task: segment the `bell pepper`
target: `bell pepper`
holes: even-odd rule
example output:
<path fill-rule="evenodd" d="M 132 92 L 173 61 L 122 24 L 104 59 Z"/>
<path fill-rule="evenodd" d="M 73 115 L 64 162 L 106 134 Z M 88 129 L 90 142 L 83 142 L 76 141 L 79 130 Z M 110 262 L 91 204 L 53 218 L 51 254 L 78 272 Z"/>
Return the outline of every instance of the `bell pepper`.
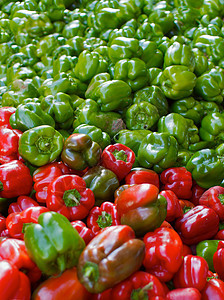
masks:
<path fill-rule="evenodd" d="M 184 214 L 190 210 L 194 207 L 196 206 L 190 201 L 186 200 L 179 200 L 179 203 L 182 209 Z"/>
<path fill-rule="evenodd" d="M 138 161 L 141 166 L 147 168 L 153 168 L 154 171 L 161 173 L 163 170 L 173 166 L 177 160 L 178 146 L 176 139 L 168 133 L 162 133 L 152 132 L 145 137 L 142 141 L 139 148 L 138 153 Z"/>
<path fill-rule="evenodd" d="M 191 196 L 190 200 L 194 205 L 198 205 L 199 204 L 199 200 L 201 196 L 205 191 L 207 189 L 200 187 L 193 179 L 192 194 L 192 198 Z"/>
<path fill-rule="evenodd" d="M 71 224 L 78 232 L 81 237 L 84 241 L 86 245 L 91 241 L 94 236 L 94 235 L 93 231 L 89 228 L 87 227 L 85 223 L 79 220 L 75 220 L 77 221 L 72 221 Z"/>
<path fill-rule="evenodd" d="M 35 192 L 36 190 L 35 196 L 38 202 L 42 203 L 46 203 L 48 185 L 56 178 L 62 175 L 70 173 L 70 169 L 62 162 L 52 162 L 52 163 L 44 165 L 36 169 L 33 174 L 34 188 Z"/>
<path fill-rule="evenodd" d="M 114 299 L 130 300 L 137 299 L 154 299 L 154 297 L 158 296 L 166 298 L 165 297 L 165 292 L 164 288 L 162 284 L 157 277 L 153 275 L 146 272 L 141 271 L 137 271 L 128 278 L 113 287 L 110 293 L 113 300 Z"/>
<path fill-rule="evenodd" d="M 183 199 L 190 199 L 192 195 L 192 190 L 191 192 L 192 184 L 192 177 L 191 172 L 187 171 L 185 167 L 176 167 L 174 168 L 169 168 L 163 171 L 160 176 L 161 183 L 163 184 L 162 189 L 165 190 L 170 190 L 174 192 L 178 198 Z"/>
<path fill-rule="evenodd" d="M 203 205 L 197 205 L 187 212 L 181 217 L 176 220 L 175 224 L 175 228 L 178 233 L 185 244 L 190 245 L 198 243 L 203 240 L 211 238 L 218 232 L 219 226 L 219 218 L 215 211 L 212 209 Z"/>
<path fill-rule="evenodd" d="M 103 203 L 101 202 L 110 201 L 114 199 L 114 194 L 115 190 L 119 187 L 119 181 L 117 177 L 112 171 L 105 168 L 101 166 L 96 166 L 92 168 L 91 168 L 84 174 L 82 178 L 86 181 L 86 186 L 92 190 L 94 194 L 96 202 L 95 204 L 97 205 L 101 205 Z"/>
<path fill-rule="evenodd" d="M 170 228 L 162 227 L 157 229 L 153 232 L 149 232 L 145 235 L 143 240 L 146 248 L 145 253 L 143 264 L 147 272 L 151 274 L 156 276 L 161 282 L 166 282 L 172 279 L 174 274 L 177 272 L 182 263 L 183 244 L 179 236 L 174 229 Z"/>
<path fill-rule="evenodd" d="M 207 189 L 216 185 L 220 185 L 223 179 L 224 175 L 224 165 L 223 165 L 221 157 L 219 159 L 219 157 L 214 149 L 203 149 L 194 153 L 193 155 L 187 163 L 186 168 L 187 170 L 191 172 L 193 178 L 200 187 Z"/>
<path fill-rule="evenodd" d="M 0 281 L 1 285 L 0 296 L 2 299 L 9 300 L 14 299 L 29 300 L 31 296 L 31 291 L 30 282 L 26 275 L 18 270 L 13 264 L 6 260 L 2 260 L 4 261 L 0 261 Z"/>
<path fill-rule="evenodd" d="M 62 150 L 63 146 L 63 138 L 61 134 L 56 130 L 52 127 L 48 125 L 41 125 L 28 130 L 23 133 L 19 141 L 19 154 L 27 161 L 32 164 L 36 166 L 42 166 L 53 161 L 58 158 Z"/>
<path fill-rule="evenodd" d="M 197 256 L 193 255 L 188 255 L 183 258 L 183 260 L 182 264 L 179 269 L 174 276 L 173 280 L 175 288 L 183 288 L 190 287 L 198 289 L 200 292 L 205 287 L 208 271 L 208 265 L 205 259 L 202 257 Z"/>
<path fill-rule="evenodd" d="M 207 300 L 217 298 L 215 299 L 219 300 L 223 299 L 224 295 L 224 284 L 222 280 L 217 278 L 209 278 L 208 277 L 207 282 L 204 288 L 201 292 L 202 299 L 203 299 Z"/>
<path fill-rule="evenodd" d="M 204 192 L 199 199 L 199 204 L 207 206 L 213 209 L 218 214 L 220 221 L 224 221 L 224 207 L 222 198 L 224 193 L 224 188 L 220 186 L 213 186 Z"/>
<path fill-rule="evenodd" d="M 200 300 L 201 298 L 201 293 L 197 290 L 199 289 L 193 288 L 179 288 L 168 292 L 168 294 L 166 296 L 166 300 L 174 300 L 180 298 L 178 299 L 187 300 L 189 299 L 194 300 Z"/>
<path fill-rule="evenodd" d="M 50 300 L 59 300 L 63 298 L 64 297 L 66 297 L 66 299 L 71 300 L 75 298 L 82 300 L 88 300 L 91 296 L 79 281 L 77 275 L 77 271 L 75 267 L 72 268 L 65 271 L 59 276 L 55 277 L 51 277 L 42 282 L 35 290 L 32 295 L 33 300 L 42 300 L 46 299 L 46 297 Z"/>
<path fill-rule="evenodd" d="M 154 171 L 149 169 L 141 168 L 132 168 L 131 170 L 125 178 L 125 183 L 129 185 L 134 184 L 138 184 L 147 183 L 155 185 L 159 190 L 160 183 L 158 174 Z"/>
<path fill-rule="evenodd" d="M 81 124 L 74 129 L 73 133 L 77 133 L 86 134 L 95 142 L 103 149 L 107 147 L 111 142 L 110 135 L 109 137 L 108 133 L 104 132 L 99 128 L 93 125 Z"/>
<path fill-rule="evenodd" d="M 144 101 L 148 102 L 155 106 L 158 110 L 160 117 L 167 114 L 168 112 L 168 103 L 166 98 L 164 94 L 160 88 L 158 86 L 152 85 L 153 86 L 148 86 L 135 92 L 134 96 L 133 101 L 134 104 L 138 104 Z"/>
<path fill-rule="evenodd" d="M 0 233 L 4 230 L 6 229 L 6 218 L 2 215 L 0 213 Z"/>
<path fill-rule="evenodd" d="M 161 67 L 162 67 L 164 56 L 161 50 L 159 49 L 158 48 L 157 43 L 154 41 L 150 41 L 142 39 L 142 40 L 139 41 L 140 47 L 141 47 L 143 51 L 141 57 L 140 57 L 145 63 L 147 68 L 156 67 L 160 68 Z"/>
<path fill-rule="evenodd" d="M 139 185 L 134 185 L 123 191 L 116 197 L 115 202 L 117 209 L 118 214 L 120 218 L 121 224 L 130 226 L 135 232 L 136 236 L 142 236 L 148 232 L 154 230 L 159 227 L 166 218 L 167 210 L 167 202 L 164 196 L 160 195 L 157 187 L 151 184 L 137 184 Z"/>
<path fill-rule="evenodd" d="M 107 169 L 108 169 L 115 173 L 119 181 L 121 181 L 130 171 L 135 161 L 135 155 L 133 151 L 131 149 L 124 145 L 119 143 L 115 143 L 117 144 L 107 146 L 103 151 L 101 157 L 101 165 Z"/>
<path fill-rule="evenodd" d="M 91 80 L 89 84 L 85 93 L 85 97 L 86 99 L 90 98 L 91 99 L 93 98 L 96 91 L 99 86 L 103 83 L 111 80 L 111 78 L 110 74 L 105 72 L 106 73 L 100 73 L 94 76 Z"/>
<path fill-rule="evenodd" d="M 12 128 L 21 130 L 23 132 L 34 127 L 36 127 L 42 125 L 48 125 L 54 127 L 55 127 L 55 122 L 53 118 L 47 113 L 42 110 L 40 103 L 29 102 L 25 104 L 20 104 L 17 108 L 14 114 L 11 115 L 10 119 L 10 123 L 12 127 Z"/>
<path fill-rule="evenodd" d="M 53 275 L 58 274 L 66 269 L 76 266 L 78 262 L 79 257 L 85 246 L 85 243 L 76 230 L 72 226 L 66 217 L 55 212 L 47 212 L 40 215 L 38 219 L 38 224 L 27 224 L 25 227 L 24 239 L 28 254 L 33 261 L 34 261 L 42 272 L 47 275 Z"/>
<path fill-rule="evenodd" d="M 39 215 L 50 210 L 45 207 L 39 206 L 35 206 L 33 207 L 29 207 L 21 212 L 12 213 L 7 216 L 6 221 L 6 226 L 8 230 L 10 237 L 14 238 L 23 239 L 24 237 L 24 224 L 27 223 L 37 223 Z"/>
<path fill-rule="evenodd" d="M 36 265 L 30 258 L 28 255 L 25 245 L 24 241 L 12 238 L 8 238 L 0 242 L 0 261 L 7 260 L 19 269 L 25 272 L 31 283 L 36 282 L 40 279 L 41 275 L 41 272 Z"/>
<path fill-rule="evenodd" d="M 0 164 L 8 163 L 9 162 L 13 160 L 18 160 L 22 158 L 19 155 L 18 150 L 19 140 L 22 134 L 23 133 L 19 130 L 7 128 L 2 126 L 1 128 L 0 126 Z"/>
<path fill-rule="evenodd" d="M 16 108 L 10 106 L 8 107 L 5 106 L 0 108 L 0 126 L 4 126 L 11 129 L 11 126 L 9 121 L 12 114 L 14 114 L 16 110 Z"/>
<path fill-rule="evenodd" d="M 201 241 L 201 242 L 197 244 L 196 249 L 196 255 L 202 257 L 207 261 L 208 265 L 210 271 L 215 272 L 215 270 L 213 264 L 213 256 L 216 251 L 217 251 L 219 240 L 214 240 L 214 239 L 212 240 L 207 240 Z"/>
<path fill-rule="evenodd" d="M 167 50 L 164 56 L 164 63 L 163 67 L 165 68 L 169 66 L 176 65 L 182 65 L 188 67 L 191 72 L 194 72 L 195 64 L 195 57 L 192 50 L 191 51 L 191 47 L 187 45 L 181 44 L 178 42 L 174 42 Z"/>
<path fill-rule="evenodd" d="M 177 218 L 182 216 L 183 215 L 183 211 L 178 199 L 175 193 L 171 190 L 164 190 L 166 191 L 161 191 L 160 194 L 161 195 L 165 197 L 167 201 L 167 210 L 166 221 L 171 222 L 175 220 Z"/>
<path fill-rule="evenodd" d="M 140 39 L 138 40 L 144 39 L 148 40 L 155 41 L 155 42 L 160 41 L 160 40 L 163 36 L 162 28 L 157 24 L 148 22 L 147 19 L 138 27 L 138 28 L 136 31 L 136 38 Z"/>
<path fill-rule="evenodd" d="M 88 215 L 90 210 L 95 204 L 95 200 L 93 192 L 88 188 L 86 188 L 86 184 L 84 180 L 80 177 L 76 175 L 68 174 L 66 175 L 62 175 L 54 179 L 48 186 L 48 190 L 47 194 L 46 203 L 47 207 L 52 211 L 54 211 L 64 215 L 68 219 L 71 221 L 83 219 Z"/>
<path fill-rule="evenodd" d="M 110 202 L 105 201 L 107 202 L 102 203 L 100 207 L 96 206 L 95 207 L 91 209 L 87 218 L 87 225 L 96 236 L 99 233 L 102 228 L 105 228 L 111 226 L 120 225 L 120 221 L 118 215 L 117 209 L 115 204 Z"/>
<path fill-rule="evenodd" d="M 17 201 L 10 204 L 8 208 L 8 215 L 12 213 L 19 212 L 21 212 L 27 208 L 36 206 L 40 206 L 39 205 L 35 200 L 28 196 L 19 196 L 17 199 Z"/>
<path fill-rule="evenodd" d="M 134 231 L 129 226 L 123 225 L 118 225 L 116 226 L 111 226 L 104 229 L 96 236 L 90 242 L 83 251 L 79 259 L 77 270 L 78 270 L 78 277 L 80 281 L 89 292 L 94 293 L 99 293 L 114 286 L 115 285 L 128 277 L 140 268 L 143 260 L 145 247 L 143 241 L 135 238 Z"/>
<path fill-rule="evenodd" d="M 127 128 L 131 130 L 142 130 L 146 129 L 147 130 L 155 128 L 156 124 L 159 119 L 159 114 L 158 110 L 155 105 L 145 101 L 143 101 L 138 104 L 134 104 L 130 106 L 127 110 L 125 114 L 125 120 Z"/>
<path fill-rule="evenodd" d="M 194 73 L 190 71 L 188 67 L 181 65 L 174 65 L 167 67 L 164 69 L 162 74 L 159 80 L 161 87 L 161 88 L 164 93 L 166 97 L 172 100 L 178 100 L 191 95 L 196 84 L 196 77 Z"/>
<path fill-rule="evenodd" d="M 22 195 L 27 195 L 31 192 L 32 188 L 32 177 L 30 174 L 29 168 L 19 160 L 14 160 L 12 161 L 4 164 L 0 166 L 0 197 L 7 198 L 11 198 L 16 197 Z"/>

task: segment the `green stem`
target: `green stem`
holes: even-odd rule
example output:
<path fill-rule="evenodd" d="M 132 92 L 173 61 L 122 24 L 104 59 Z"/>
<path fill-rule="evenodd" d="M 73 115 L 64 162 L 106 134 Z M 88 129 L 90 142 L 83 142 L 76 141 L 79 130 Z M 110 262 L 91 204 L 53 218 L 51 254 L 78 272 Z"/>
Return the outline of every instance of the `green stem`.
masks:
<path fill-rule="evenodd" d="M 52 139 L 53 138 L 46 137 L 40 136 L 42 137 L 39 137 L 35 144 L 37 148 L 39 153 L 51 153 Z"/>
<path fill-rule="evenodd" d="M 3 191 L 4 190 L 3 185 L 3 184 L 0 180 L 0 191 Z"/>
<path fill-rule="evenodd" d="M 66 268 L 65 257 L 63 256 L 59 256 L 57 259 L 58 268 L 59 268 L 61 274 Z"/>
<path fill-rule="evenodd" d="M 92 262 L 87 261 L 84 266 L 82 270 L 83 276 L 88 279 L 88 281 L 92 283 L 92 284 L 97 282 L 99 278 L 99 268 L 97 264 Z"/>
<path fill-rule="evenodd" d="M 153 288 L 153 284 L 154 283 L 150 282 L 142 288 L 137 289 L 132 291 L 131 296 L 131 300 L 148 300 L 148 291 L 152 289 Z"/>
<path fill-rule="evenodd" d="M 127 162 L 127 156 L 124 150 L 119 150 L 121 151 L 116 150 L 114 151 L 112 152 L 114 153 L 112 153 L 117 160 L 121 160 L 125 162 Z"/>
<path fill-rule="evenodd" d="M 111 215 L 104 211 L 103 210 L 101 216 L 100 214 L 97 220 L 97 223 L 101 229 L 102 228 L 108 227 L 112 225 L 112 219 Z"/>
<path fill-rule="evenodd" d="M 221 204 L 224 205 L 224 194 L 220 194 L 218 195 L 218 199 L 219 199 Z"/>
<path fill-rule="evenodd" d="M 82 197 L 79 192 L 75 189 L 70 189 L 72 190 L 66 190 L 63 195 L 63 199 L 66 206 L 69 207 L 79 206 L 80 204 L 80 200 Z"/>

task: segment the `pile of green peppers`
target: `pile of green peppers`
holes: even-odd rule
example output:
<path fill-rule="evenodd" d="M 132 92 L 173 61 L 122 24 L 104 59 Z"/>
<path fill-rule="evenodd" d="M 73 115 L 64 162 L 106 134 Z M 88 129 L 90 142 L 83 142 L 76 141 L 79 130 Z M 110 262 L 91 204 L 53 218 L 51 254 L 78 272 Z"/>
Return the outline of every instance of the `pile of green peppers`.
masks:
<path fill-rule="evenodd" d="M 15 114 L 10 117 L 11 126 L 24 132 L 38 126 L 47 125 L 52 127 L 66 138 L 74 132 L 87 134 L 103 148 L 112 143 L 121 143 L 129 147 L 135 152 L 136 158 L 135 166 L 149 168 L 159 173 L 170 167 L 185 166 L 192 174 L 194 180 L 203 188 L 208 188 L 214 185 L 222 185 L 224 176 L 224 115 L 223 108 L 224 86 L 224 0 L 168 0 L 164 1 L 152 0 L 85 0 L 81 1 L 65 0 L 35 0 L 13 1 L 1 0 L 0 5 L 0 90 L 1 106 L 12 106 L 16 108 Z"/>

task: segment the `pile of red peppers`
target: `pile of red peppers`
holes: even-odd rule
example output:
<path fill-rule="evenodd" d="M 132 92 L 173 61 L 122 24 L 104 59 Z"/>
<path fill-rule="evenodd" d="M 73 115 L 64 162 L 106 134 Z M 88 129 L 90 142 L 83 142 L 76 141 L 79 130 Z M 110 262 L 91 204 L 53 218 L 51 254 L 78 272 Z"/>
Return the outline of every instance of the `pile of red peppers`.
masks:
<path fill-rule="evenodd" d="M 119 143 L 107 146 L 100 154 L 100 159 L 93 167 L 89 166 L 82 170 L 76 170 L 60 159 L 34 169 L 30 168 L 19 154 L 18 147 L 21 132 L 10 128 L 9 116 L 14 113 L 14 109 L 5 107 L 0 109 L 0 141 L 1 145 L 0 156 L 0 205 L 1 210 L 0 223 L 0 299 L 41 300 L 61 300 L 62 298 L 84 300 L 88 299 L 99 300 L 143 300 L 148 299 L 161 300 L 176 299 L 205 300 L 224 299 L 224 188 L 216 185 L 206 190 L 195 183 L 190 172 L 184 167 L 169 168 L 158 174 L 152 170 L 144 168 L 134 168 L 135 154 L 130 148 Z M 75 140 L 79 137 L 76 133 Z"/>

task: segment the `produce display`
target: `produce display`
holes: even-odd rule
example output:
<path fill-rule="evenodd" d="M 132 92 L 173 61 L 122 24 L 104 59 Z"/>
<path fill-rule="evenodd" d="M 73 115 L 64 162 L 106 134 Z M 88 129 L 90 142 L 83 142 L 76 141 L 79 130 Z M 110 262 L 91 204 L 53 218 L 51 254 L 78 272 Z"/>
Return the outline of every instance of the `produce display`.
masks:
<path fill-rule="evenodd" d="M 224 0 L 47 0 L 1 0 L 0 5 L 0 252 L 0 300 L 148 300 L 224 300 L 224 41 Z"/>

